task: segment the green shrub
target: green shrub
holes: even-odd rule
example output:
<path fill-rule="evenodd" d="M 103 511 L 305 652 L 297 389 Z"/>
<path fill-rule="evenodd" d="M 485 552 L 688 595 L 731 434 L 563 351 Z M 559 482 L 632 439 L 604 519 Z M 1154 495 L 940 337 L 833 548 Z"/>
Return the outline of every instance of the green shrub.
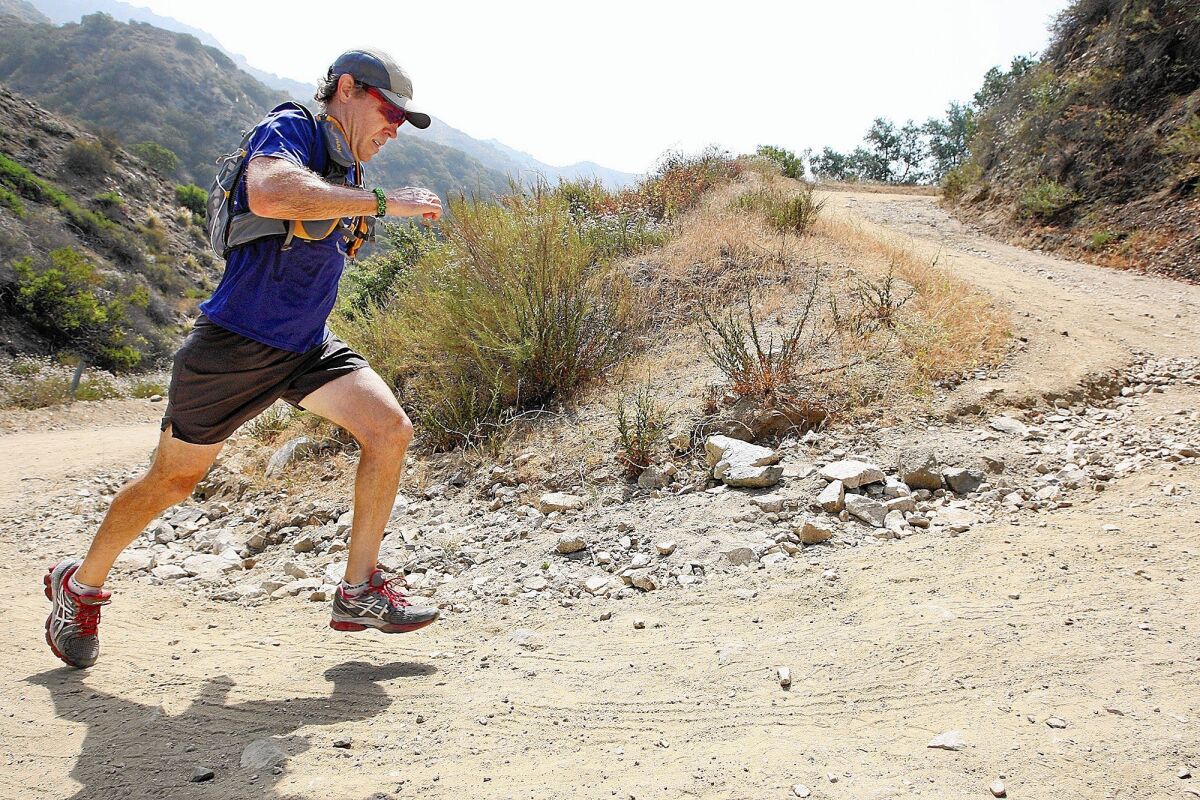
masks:
<path fill-rule="evenodd" d="M 802 183 L 798 191 L 794 192 L 773 186 L 746 193 L 739 197 L 735 202 L 735 207 L 762 213 L 770 225 L 777 230 L 804 235 L 809 232 L 824 206 L 824 201 L 814 200 L 812 184 Z"/>
<path fill-rule="evenodd" d="M 123 210 L 126 206 L 126 200 L 119 194 L 112 191 L 100 192 L 93 198 L 93 202 L 101 209 L 116 209 Z"/>
<path fill-rule="evenodd" d="M 371 306 L 386 306 L 402 280 L 425 254 L 438 246 L 439 240 L 435 230 L 410 222 L 384 223 L 386 249 L 374 256 L 348 264 L 342 286 L 343 312 L 350 316 L 367 313 Z"/>
<path fill-rule="evenodd" d="M 982 176 L 982 169 L 976 162 L 968 162 L 948 171 L 943 178 L 941 184 L 943 195 L 947 200 L 953 201 L 958 199 L 972 185 L 978 183 Z"/>
<path fill-rule="evenodd" d="M 122 394 L 115 382 L 103 375 L 85 375 L 78 386 L 75 396 L 75 400 L 89 401 L 120 398 Z"/>
<path fill-rule="evenodd" d="M 17 216 L 23 218 L 26 213 L 24 205 L 18 196 L 4 187 L 0 187 L 0 206 L 7 207 Z"/>
<path fill-rule="evenodd" d="M 760 145 L 756 151 L 756 155 L 766 158 L 776 165 L 782 175 L 795 179 L 803 179 L 805 175 L 804 161 L 791 151 L 781 147 L 766 145 Z"/>
<path fill-rule="evenodd" d="M 49 253 L 50 265 L 43 269 L 35 269 L 32 257 L 13 262 L 16 279 L 14 304 L 29 322 L 49 338 L 55 347 L 80 354 L 102 366 L 126 368 L 136 365 L 141 359 L 141 354 L 123 326 L 125 318 L 124 305 L 119 299 L 102 299 L 99 295 L 101 280 L 93 265 L 72 248 L 62 248 Z"/>
<path fill-rule="evenodd" d="M 179 158 L 173 151 L 154 142 L 147 141 L 132 146 L 130 150 L 154 170 L 166 176 L 174 175 L 179 166 Z"/>
<path fill-rule="evenodd" d="M 208 194 L 206 190 L 194 184 L 176 185 L 175 190 L 176 198 L 180 205 L 184 206 L 202 219 L 206 219 L 206 213 Z"/>
<path fill-rule="evenodd" d="M 1104 249 L 1111 243 L 1119 238 L 1118 234 L 1105 230 L 1093 232 L 1090 238 L 1087 247 L 1093 251 L 1099 251 Z"/>
<path fill-rule="evenodd" d="M 141 399 L 145 399 L 155 396 L 166 396 L 169 386 L 160 380 L 142 378 L 132 382 L 127 390 L 130 397 Z"/>
<path fill-rule="evenodd" d="M 484 438 L 511 413 L 538 408 L 571 395 L 577 388 L 612 366 L 622 352 L 629 312 L 624 285 L 597 258 L 573 220 L 566 201 L 553 193 L 537 192 L 509 197 L 500 204 L 455 200 L 443 228 L 447 242 L 425 254 L 406 275 L 405 287 L 389 304 L 361 317 L 343 320 L 343 334 L 366 353 L 385 377 L 408 380 L 419 421 L 433 446 L 445 449 Z"/>
<path fill-rule="evenodd" d="M 656 398 L 648 375 L 646 381 L 635 390 L 631 398 L 625 390 L 618 391 L 616 421 L 619 449 L 617 459 L 628 477 L 636 477 L 653 463 L 653 456 L 667 428 L 667 410 Z"/>
<path fill-rule="evenodd" d="M 1079 195 L 1055 181 L 1042 179 L 1035 185 L 1024 190 L 1018 198 L 1018 207 L 1022 216 L 1048 222 L 1054 219 L 1080 199 Z"/>
<path fill-rule="evenodd" d="M 101 177 L 110 173 L 114 167 L 111 155 L 101 142 L 76 139 L 69 144 L 65 150 L 64 157 L 64 165 L 72 173 L 80 177 L 91 178 Z"/>

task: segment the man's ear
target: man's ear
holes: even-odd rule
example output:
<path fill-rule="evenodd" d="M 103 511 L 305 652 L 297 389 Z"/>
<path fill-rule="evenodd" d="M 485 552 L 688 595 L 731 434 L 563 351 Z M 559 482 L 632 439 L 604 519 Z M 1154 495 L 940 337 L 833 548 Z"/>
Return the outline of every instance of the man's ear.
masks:
<path fill-rule="evenodd" d="M 347 101 L 353 97 L 355 88 L 355 78 L 347 72 L 338 77 L 336 96 L 343 101 Z"/>

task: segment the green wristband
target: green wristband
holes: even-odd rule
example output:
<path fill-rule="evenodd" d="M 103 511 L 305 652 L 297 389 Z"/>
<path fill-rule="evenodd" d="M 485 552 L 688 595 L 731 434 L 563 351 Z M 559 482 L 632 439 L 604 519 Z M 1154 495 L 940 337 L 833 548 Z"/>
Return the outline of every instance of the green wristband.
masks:
<path fill-rule="evenodd" d="M 383 189 L 377 187 L 371 190 L 375 196 L 377 202 L 376 217 L 384 217 L 387 213 L 387 200 L 386 195 Z"/>

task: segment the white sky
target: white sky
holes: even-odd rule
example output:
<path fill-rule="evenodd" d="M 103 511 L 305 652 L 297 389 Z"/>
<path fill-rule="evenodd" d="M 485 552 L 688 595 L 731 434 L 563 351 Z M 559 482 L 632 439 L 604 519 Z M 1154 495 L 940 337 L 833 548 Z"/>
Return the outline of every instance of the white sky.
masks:
<path fill-rule="evenodd" d="M 632 172 L 645 172 L 667 148 L 694 150 L 713 143 L 744 153 L 763 143 L 797 149 L 827 145 L 853 149 L 874 116 L 921 120 L 943 113 L 949 101 L 970 99 L 990 65 L 1006 64 L 1017 54 L 1042 51 L 1048 40 L 1048 25 L 1069 0 L 828 0 L 786 3 L 743 0 L 733 3 L 607 0 L 601 3 L 541 2 L 247 2 L 243 0 L 132 0 L 214 35 L 229 50 L 243 54 L 253 66 L 301 81 L 313 81 L 341 50 L 367 45 L 387 49 L 413 78 L 415 98 L 432 114 L 480 139 L 495 138 L 555 166 L 585 160 Z"/>

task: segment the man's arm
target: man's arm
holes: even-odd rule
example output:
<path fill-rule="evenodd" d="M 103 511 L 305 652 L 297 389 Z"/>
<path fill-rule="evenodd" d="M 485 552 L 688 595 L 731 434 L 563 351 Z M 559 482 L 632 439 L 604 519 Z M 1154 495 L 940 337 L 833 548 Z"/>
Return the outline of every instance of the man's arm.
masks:
<path fill-rule="evenodd" d="M 314 172 L 282 158 L 260 156 L 252 159 L 246 167 L 247 196 L 251 212 L 259 216 L 274 219 L 311 220 L 330 219 L 341 217 L 375 215 L 377 208 L 376 196 L 368 190 L 330 184 Z M 422 216 L 434 221 L 442 215 L 441 202 L 434 193 L 422 189 L 406 188 L 387 192 L 387 213 L 392 216 Z"/>

